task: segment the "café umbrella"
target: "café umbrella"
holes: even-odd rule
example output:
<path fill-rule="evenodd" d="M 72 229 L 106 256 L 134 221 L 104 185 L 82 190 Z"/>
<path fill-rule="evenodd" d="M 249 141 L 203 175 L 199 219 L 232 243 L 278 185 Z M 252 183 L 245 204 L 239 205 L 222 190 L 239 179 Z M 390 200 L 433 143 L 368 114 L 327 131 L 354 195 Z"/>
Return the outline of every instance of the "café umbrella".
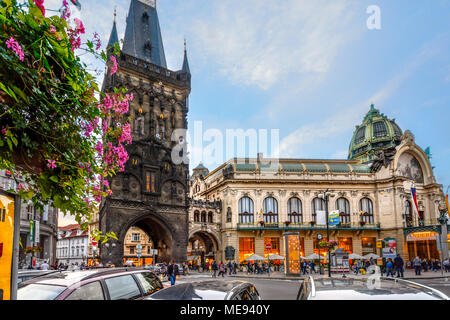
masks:
<path fill-rule="evenodd" d="M 371 253 L 369 254 L 368 254 L 362 257 L 365 259 L 369 259 L 373 258 L 371 259 L 377 259 L 381 257 L 375 254 Z"/>
<path fill-rule="evenodd" d="M 265 258 L 256 254 L 255 254 L 251 256 L 244 260 L 249 261 L 264 261 L 265 259 Z"/>
<path fill-rule="evenodd" d="M 269 258 L 267 259 L 272 260 L 284 260 L 284 257 L 276 254 L 274 254 L 267 257 Z"/>
<path fill-rule="evenodd" d="M 362 256 L 357 254 L 350 254 L 348 258 L 352 260 L 359 259 L 366 259 Z"/>
<path fill-rule="evenodd" d="M 311 254 L 310 256 L 305 257 L 301 257 L 302 259 L 309 260 L 316 260 L 320 258 L 321 260 L 326 259 L 328 258 L 321 256 L 317 255 L 319 254 L 313 253 L 315 254 Z"/>

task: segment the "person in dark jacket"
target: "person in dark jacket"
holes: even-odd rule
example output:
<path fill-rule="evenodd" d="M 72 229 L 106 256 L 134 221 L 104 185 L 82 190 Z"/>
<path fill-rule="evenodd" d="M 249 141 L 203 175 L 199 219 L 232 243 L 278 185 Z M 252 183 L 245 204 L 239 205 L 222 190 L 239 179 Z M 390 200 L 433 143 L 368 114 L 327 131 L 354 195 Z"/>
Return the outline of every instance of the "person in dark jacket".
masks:
<path fill-rule="evenodd" d="M 213 273 L 212 277 L 216 277 L 218 275 L 216 275 L 218 268 L 218 266 L 215 260 L 214 260 L 212 264 L 211 263 L 211 268 L 213 272 Z"/>
<path fill-rule="evenodd" d="M 178 274 L 178 267 L 175 266 L 174 261 L 171 261 L 171 262 L 167 269 L 167 273 L 169 277 L 170 283 L 171 281 L 171 286 L 175 285 L 176 277 Z"/>
<path fill-rule="evenodd" d="M 397 274 L 397 278 L 401 277 L 402 279 L 404 276 L 404 262 L 399 253 L 396 258 L 394 260 L 394 266 Z"/>

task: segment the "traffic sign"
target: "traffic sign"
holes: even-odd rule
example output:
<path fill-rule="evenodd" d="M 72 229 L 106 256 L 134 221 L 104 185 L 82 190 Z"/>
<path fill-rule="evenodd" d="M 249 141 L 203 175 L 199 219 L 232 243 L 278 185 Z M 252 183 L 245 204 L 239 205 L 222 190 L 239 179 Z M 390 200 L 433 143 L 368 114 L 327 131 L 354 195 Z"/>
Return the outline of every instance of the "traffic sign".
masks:
<path fill-rule="evenodd" d="M 97 246 L 98 242 L 94 239 L 93 238 L 92 243 L 93 246 Z"/>
<path fill-rule="evenodd" d="M 266 243 L 265 248 L 266 246 L 266 250 L 271 250 L 272 248 L 272 244 L 270 243 Z"/>

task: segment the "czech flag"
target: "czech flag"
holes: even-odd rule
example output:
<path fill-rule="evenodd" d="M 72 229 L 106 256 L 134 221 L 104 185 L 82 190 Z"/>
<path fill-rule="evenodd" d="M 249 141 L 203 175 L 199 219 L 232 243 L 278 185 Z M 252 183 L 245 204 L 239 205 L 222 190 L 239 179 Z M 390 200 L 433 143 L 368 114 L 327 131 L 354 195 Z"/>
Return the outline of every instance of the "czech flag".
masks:
<path fill-rule="evenodd" d="M 447 193 L 445 201 L 446 203 L 447 209 L 447 213 L 450 217 L 450 209 L 449 200 L 449 196 Z"/>
<path fill-rule="evenodd" d="M 81 10 L 81 5 L 78 0 L 71 0 L 72 4 L 76 6 L 78 10 Z"/>
<path fill-rule="evenodd" d="M 419 216 L 418 204 L 417 199 L 417 195 L 416 188 L 412 187 L 414 188 L 411 188 L 412 197 L 413 197 L 416 210 Z"/>

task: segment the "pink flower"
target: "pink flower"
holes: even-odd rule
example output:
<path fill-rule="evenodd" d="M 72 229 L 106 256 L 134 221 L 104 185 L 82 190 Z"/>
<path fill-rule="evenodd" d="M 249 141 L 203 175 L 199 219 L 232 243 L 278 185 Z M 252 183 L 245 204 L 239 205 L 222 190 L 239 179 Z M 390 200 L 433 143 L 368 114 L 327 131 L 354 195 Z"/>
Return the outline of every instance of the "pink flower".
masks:
<path fill-rule="evenodd" d="M 112 63 L 110 75 L 112 75 L 116 73 L 117 71 L 117 61 L 115 57 L 114 56 L 110 56 L 110 62 Z"/>
<path fill-rule="evenodd" d="M 77 34 L 83 34 L 85 33 L 85 29 L 83 24 L 81 20 L 77 18 L 74 18 L 74 19 L 76 26 L 76 30 Z"/>
<path fill-rule="evenodd" d="M 6 41 L 7 48 L 8 48 L 12 49 L 22 62 L 24 59 L 24 53 L 21 47 L 17 41 L 12 37 L 10 39 Z"/>
<path fill-rule="evenodd" d="M 55 160 L 47 160 L 48 162 L 47 166 L 52 169 L 55 168 L 56 168 Z"/>
<path fill-rule="evenodd" d="M 25 191 L 25 187 L 21 184 L 19 184 L 18 189 L 18 191 Z"/>
<path fill-rule="evenodd" d="M 71 11 L 68 2 L 65 0 L 63 2 L 62 17 L 64 20 L 68 21 L 71 15 Z"/>
<path fill-rule="evenodd" d="M 52 32 L 56 32 L 56 30 L 55 26 L 51 25 L 50 24 L 50 28 L 49 31 Z"/>
<path fill-rule="evenodd" d="M 129 144 L 133 143 L 132 142 L 131 132 L 131 128 L 130 123 L 128 123 L 123 126 L 122 133 L 118 140 L 121 143 L 127 142 Z"/>
<path fill-rule="evenodd" d="M 107 180 L 103 180 L 103 185 L 107 187 L 109 187 L 109 182 Z"/>
<path fill-rule="evenodd" d="M 94 41 L 92 42 L 96 43 L 96 49 L 94 50 L 99 50 L 101 46 L 101 41 L 98 33 L 96 31 L 94 34 Z"/>
<path fill-rule="evenodd" d="M 34 2 L 36 5 L 41 11 L 43 15 L 44 17 L 45 15 L 45 8 L 43 4 L 44 2 L 44 0 L 34 0 Z"/>

